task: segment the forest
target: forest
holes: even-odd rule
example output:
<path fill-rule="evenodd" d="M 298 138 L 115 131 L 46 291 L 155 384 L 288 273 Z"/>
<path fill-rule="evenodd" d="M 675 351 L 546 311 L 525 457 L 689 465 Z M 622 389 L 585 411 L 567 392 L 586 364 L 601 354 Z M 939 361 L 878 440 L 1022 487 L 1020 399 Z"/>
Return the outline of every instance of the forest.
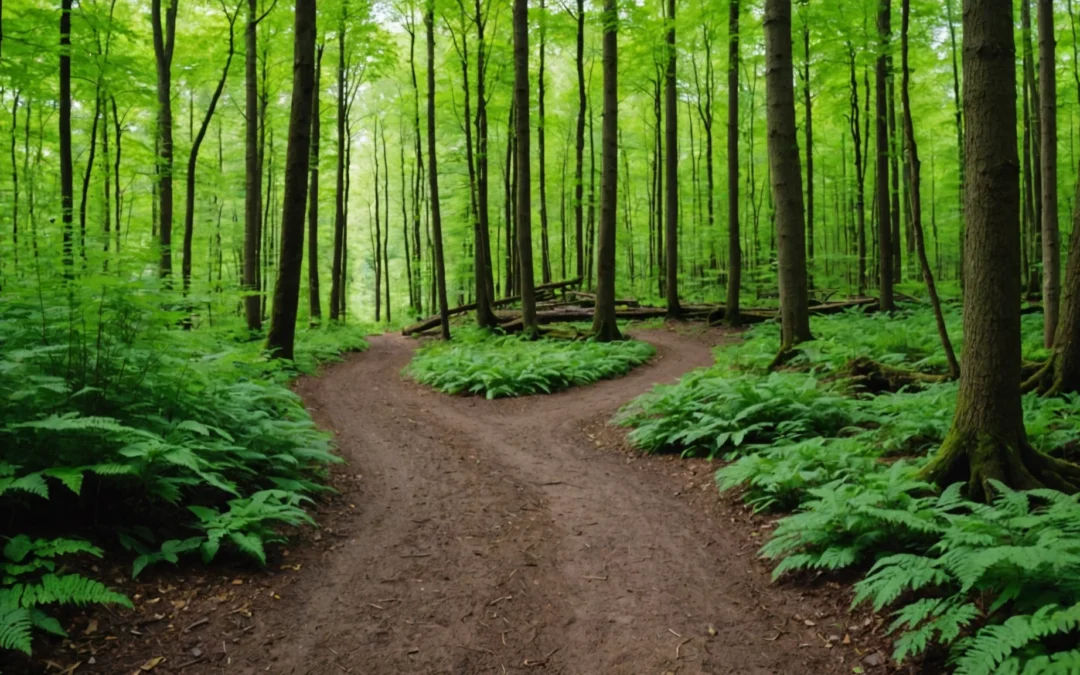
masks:
<path fill-rule="evenodd" d="M 1049 674 L 1080 673 L 1080 40 L 1073 0 L 7 0 L 0 24 L 0 673 L 447 672 L 677 673 L 682 672 Z"/>

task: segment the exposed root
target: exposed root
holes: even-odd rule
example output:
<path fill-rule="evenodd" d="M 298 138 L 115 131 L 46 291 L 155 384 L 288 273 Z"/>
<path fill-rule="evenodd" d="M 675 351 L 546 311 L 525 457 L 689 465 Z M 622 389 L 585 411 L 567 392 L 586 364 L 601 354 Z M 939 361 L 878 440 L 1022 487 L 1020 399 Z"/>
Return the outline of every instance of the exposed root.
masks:
<path fill-rule="evenodd" d="M 1021 389 L 1022 393 L 1038 392 L 1041 395 L 1048 395 L 1054 387 L 1054 379 L 1057 356 L 1056 352 L 1051 354 L 1050 358 L 1040 366 L 1032 373 L 1028 375 L 1021 385 Z"/>
<path fill-rule="evenodd" d="M 780 349 L 768 367 L 768 371 L 773 371 L 783 366 L 798 356 L 802 352 L 790 345 L 782 345 Z"/>
<path fill-rule="evenodd" d="M 964 433 L 953 430 L 946 438 L 935 457 L 920 473 L 921 478 L 943 487 L 956 482 L 966 482 L 967 498 L 977 501 L 987 501 L 994 491 L 992 480 L 1016 489 L 1052 488 L 1069 494 L 1080 492 L 1080 466 L 1036 451 L 1025 439 L 1005 439 L 983 434 Z"/>
<path fill-rule="evenodd" d="M 849 362 L 845 369 L 847 375 L 853 383 L 871 393 L 897 392 L 906 387 L 920 387 L 924 385 L 944 382 L 950 379 L 948 375 L 942 374 L 932 374 L 898 368 L 881 363 L 866 357 L 860 357 Z"/>

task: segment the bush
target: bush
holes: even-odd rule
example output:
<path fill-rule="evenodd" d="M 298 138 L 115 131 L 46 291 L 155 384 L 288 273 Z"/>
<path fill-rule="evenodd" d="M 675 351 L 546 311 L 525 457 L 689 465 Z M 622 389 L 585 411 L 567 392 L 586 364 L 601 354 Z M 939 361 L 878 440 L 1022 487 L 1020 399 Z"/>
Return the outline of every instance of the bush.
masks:
<path fill-rule="evenodd" d="M 445 393 L 482 395 L 489 399 L 553 392 L 623 375 L 636 366 L 647 362 L 656 351 L 651 345 L 633 340 L 605 343 L 588 340 L 566 340 L 544 339 L 529 341 L 517 336 L 495 334 L 475 328 L 458 330 L 450 342 L 430 342 L 419 349 L 404 372 L 418 382 Z"/>

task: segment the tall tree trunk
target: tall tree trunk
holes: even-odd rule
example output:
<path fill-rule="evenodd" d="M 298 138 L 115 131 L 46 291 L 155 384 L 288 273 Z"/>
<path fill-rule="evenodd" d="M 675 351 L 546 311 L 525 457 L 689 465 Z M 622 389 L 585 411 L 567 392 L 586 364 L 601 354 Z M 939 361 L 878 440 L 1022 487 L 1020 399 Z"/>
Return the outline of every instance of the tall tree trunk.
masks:
<path fill-rule="evenodd" d="M 19 203 L 20 197 L 19 174 L 17 159 L 18 133 L 18 114 L 20 98 L 19 90 L 15 90 L 12 112 L 12 125 L 10 139 L 10 154 L 12 182 L 12 194 L 13 198 L 12 209 L 12 244 L 15 273 L 19 274 Z M 29 112 L 27 118 L 27 131 L 29 128 Z M 28 110 L 30 105 L 30 98 L 26 103 Z"/>
<path fill-rule="evenodd" d="M 188 294 L 191 284 L 196 181 L 196 175 L 198 156 L 201 147 L 227 80 L 235 50 L 235 39 L 234 30 L 235 22 L 240 10 L 239 6 L 233 14 L 225 13 L 229 23 L 229 41 L 226 62 L 199 129 L 192 143 L 187 166 L 185 201 L 185 216 L 182 249 L 182 279 L 184 296 Z"/>
<path fill-rule="evenodd" d="M 858 295 L 862 296 L 865 292 L 867 284 L 867 262 L 864 177 L 865 173 L 862 134 L 860 124 L 860 111 L 856 70 L 856 55 L 853 45 L 849 42 L 847 46 L 849 59 L 851 99 L 850 120 L 851 135 L 854 148 L 854 162 L 856 191 L 855 196 L 856 235 L 858 264 L 857 281 Z"/>
<path fill-rule="evenodd" d="M 421 230 L 421 206 L 423 189 L 424 167 L 420 121 L 420 95 L 416 70 L 415 52 L 416 26 L 411 3 L 405 18 L 405 28 L 409 36 L 409 56 L 410 74 L 413 91 L 413 131 L 416 172 L 414 176 L 412 221 L 413 231 L 413 273 L 415 277 L 413 282 L 416 296 L 414 304 L 416 310 L 421 313 L 423 306 L 423 276 Z"/>
<path fill-rule="evenodd" d="M 545 72 L 546 26 L 547 20 L 545 0 L 540 0 L 540 31 L 538 81 L 538 130 L 539 194 L 540 201 L 539 210 L 541 229 L 541 267 L 542 283 L 550 283 L 552 277 L 550 255 L 546 183 L 545 98 Z"/>
<path fill-rule="evenodd" d="M 437 293 L 442 339 L 450 340 L 450 332 L 441 222 L 441 210 L 439 193 L 436 151 L 435 59 L 434 14 L 434 0 L 427 0 L 424 18 L 427 36 L 427 132 L 430 212 L 432 235 L 434 242 L 435 281 L 437 286 Z"/>
<path fill-rule="evenodd" d="M 665 87 L 665 123 L 666 213 L 665 233 L 667 242 L 666 259 L 666 298 L 667 312 L 669 316 L 677 316 L 681 312 L 678 293 L 678 134 L 677 122 L 678 118 L 676 80 L 675 0 L 667 0 L 667 15 Z"/>
<path fill-rule="evenodd" d="M 742 252 L 740 247 L 738 130 L 739 116 L 738 112 L 739 100 L 740 31 L 739 27 L 740 11 L 739 0 L 729 0 L 729 43 L 728 76 L 727 182 L 728 186 L 728 267 L 729 271 L 725 311 L 725 321 L 732 326 L 740 324 L 740 300 L 742 261 Z M 712 161 L 710 148 L 707 163 L 708 179 L 710 232 L 712 228 Z M 708 134 L 708 145 L 711 146 L 711 133 Z"/>
<path fill-rule="evenodd" d="M 258 0 L 248 0 L 247 22 L 245 32 L 245 187 L 243 283 L 245 291 L 245 314 L 248 331 L 259 331 L 262 327 L 261 297 L 259 284 L 262 196 L 262 179 L 258 145 L 259 130 L 257 56 Z"/>
<path fill-rule="evenodd" d="M 60 180 L 63 234 L 63 261 L 66 279 L 70 279 L 74 277 L 73 222 L 73 173 L 72 150 L 71 105 L 71 0 L 61 0 L 59 76 L 59 134 L 60 156 Z"/>
<path fill-rule="evenodd" d="M 158 196 L 160 204 L 160 216 L 159 231 L 161 255 L 159 267 L 160 275 L 169 286 L 172 268 L 173 186 L 172 182 L 173 162 L 172 116 L 171 97 L 171 69 L 175 40 L 175 29 L 178 0 L 165 0 L 168 4 L 163 25 L 161 13 L 162 0 L 151 0 L 151 17 L 157 76 L 158 134 L 160 140 L 159 155 L 157 160 L 160 171 L 158 175 Z"/>
<path fill-rule="evenodd" d="M 888 131 L 888 58 L 886 53 L 889 48 L 891 28 L 891 0 L 879 0 L 879 9 L 877 19 L 880 52 L 876 64 L 876 188 L 878 228 L 878 255 L 880 306 L 883 311 L 895 310 L 893 295 L 893 264 L 889 170 L 890 139 Z"/>
<path fill-rule="evenodd" d="M 805 124 L 804 129 L 806 149 L 806 215 L 807 265 L 808 289 L 814 289 L 814 253 L 815 242 L 814 229 L 815 225 L 814 216 L 814 174 L 813 151 L 813 111 L 810 76 L 811 45 L 810 47 L 809 0 L 802 0 L 802 32 L 804 51 L 803 71 L 802 75 L 805 116 Z"/>
<path fill-rule="evenodd" d="M 308 275 L 309 297 L 309 318 L 312 325 L 320 323 L 322 317 L 319 276 L 318 235 L 319 179 L 319 163 L 321 124 L 320 115 L 320 94 L 321 64 L 324 51 L 324 44 L 318 44 L 316 52 L 316 59 L 312 108 L 310 179 L 308 201 Z M 405 199 L 404 188 L 402 194 L 403 204 Z M 402 162 L 402 171 L 404 171 L 404 162 Z"/>
<path fill-rule="evenodd" d="M 890 176 L 890 225 L 891 229 L 890 244 L 892 256 L 892 276 L 894 283 L 900 283 L 902 279 L 902 252 L 901 227 L 899 149 L 897 145 L 897 129 L 895 107 L 895 80 L 892 56 L 890 52 L 887 63 L 888 74 L 887 85 L 888 107 L 889 156 Z"/>
<path fill-rule="evenodd" d="M 922 471 L 923 476 L 941 486 L 965 480 L 970 499 L 985 499 L 993 493 L 992 479 L 1022 490 L 1045 486 L 1072 491 L 1080 484 L 1080 467 L 1038 453 L 1027 443 L 1020 394 L 1021 349 L 1020 312 L 1019 196 L 1015 93 L 1015 52 L 1011 0 L 964 0 L 963 22 L 964 46 L 965 160 L 968 164 L 965 206 L 966 227 L 965 264 L 969 283 L 966 290 L 964 318 L 965 357 L 961 365 L 960 387 L 952 428 L 934 459 Z"/>
<path fill-rule="evenodd" d="M 475 0 L 475 19 L 478 35 L 477 60 L 477 110 L 476 119 L 477 141 L 477 227 L 475 260 L 477 280 L 476 288 L 478 325 L 488 327 L 497 324 L 491 306 L 494 296 L 493 268 L 490 241 L 489 183 L 487 103 L 486 93 L 487 55 L 485 37 L 486 18 L 481 7 L 481 0 Z"/>
<path fill-rule="evenodd" d="M 576 121 L 574 213 L 575 218 L 576 272 L 578 278 L 585 279 L 584 243 L 584 159 L 585 137 L 586 95 L 584 68 L 584 37 L 585 17 L 584 0 L 577 0 L 577 8 L 575 18 L 577 23 L 576 42 L 576 68 L 578 95 L 578 111 Z"/>
<path fill-rule="evenodd" d="M 965 200 L 965 187 L 966 183 L 965 170 L 963 116 L 959 63 L 955 24 L 953 16 L 953 0 L 944 0 L 945 4 L 949 35 L 952 72 L 952 79 L 955 110 L 954 114 L 959 176 L 958 202 L 959 224 L 959 245 L 962 257 L 964 247 L 964 224 L 966 219 L 963 212 Z M 962 291 L 964 287 L 964 279 L 961 265 L 960 283 Z"/>
<path fill-rule="evenodd" d="M 372 241 L 373 265 L 375 280 L 374 286 L 375 322 L 381 321 L 382 283 L 382 248 L 381 215 L 380 165 L 379 156 L 379 121 L 377 117 L 374 124 L 373 141 L 374 193 L 374 218 L 368 222 L 372 232 Z"/>
<path fill-rule="evenodd" d="M 386 319 L 388 323 L 392 322 L 390 271 L 388 248 L 390 233 L 390 209 L 389 186 L 389 168 L 385 129 L 385 123 L 381 129 L 381 135 L 383 159 L 383 194 L 384 214 L 383 229 L 382 267 L 384 278 L 384 298 L 386 313 Z"/>
<path fill-rule="evenodd" d="M 603 10 L 603 98 L 601 204 L 596 302 L 594 311 L 593 330 L 597 340 L 604 342 L 621 339 L 615 314 L 616 252 L 616 232 L 618 157 L 618 98 L 617 75 L 618 66 L 617 45 L 618 12 L 616 0 L 605 0 Z"/>
<path fill-rule="evenodd" d="M 934 278 L 926 252 L 921 214 L 921 190 L 920 179 L 921 165 L 916 144 L 910 100 L 909 36 L 910 0 L 902 0 L 901 49 L 902 72 L 901 93 L 904 137 L 909 175 L 910 190 L 908 194 L 911 206 L 913 234 L 923 276 L 934 312 L 937 329 L 943 346 L 949 370 L 949 375 L 954 379 L 959 377 L 960 371 L 954 350 L 948 334 Z"/>
<path fill-rule="evenodd" d="M 95 100 L 89 147 L 86 167 L 83 176 L 79 210 L 79 244 L 80 254 L 84 265 L 87 257 L 86 248 L 86 229 L 87 205 L 93 170 L 95 162 L 98 131 L 101 114 L 101 91 L 100 80 L 95 87 Z"/>
<path fill-rule="evenodd" d="M 334 230 L 332 259 L 330 305 L 330 320 L 335 321 L 343 319 L 341 309 L 345 304 L 346 296 L 344 286 L 345 265 L 346 193 L 346 176 L 348 169 L 346 161 L 347 129 L 347 98 L 346 87 L 347 81 L 346 58 L 346 18 L 348 14 L 348 1 L 344 0 L 338 25 L 337 105 L 336 114 L 336 162 Z"/>
<path fill-rule="evenodd" d="M 525 335 L 532 336 L 537 333 L 532 247 L 531 220 L 531 190 L 530 117 L 528 71 L 529 50 L 528 45 L 528 11 L 527 0 L 513 0 L 514 67 L 514 104 L 516 109 L 515 132 L 517 147 L 516 167 L 517 171 L 517 184 L 516 225 L 521 284 L 519 289 L 522 300 L 522 315 Z"/>
<path fill-rule="evenodd" d="M 781 328 L 782 332 L 781 353 L 788 351 L 797 344 L 812 339 L 809 322 L 805 239 L 801 172 L 795 119 L 791 25 L 791 0 L 766 0 L 764 16 L 766 75 L 766 98 L 768 151 L 772 193 L 775 206 L 776 230 L 778 242 Z"/>
<path fill-rule="evenodd" d="M 1053 347 L 1060 306 L 1060 239 L 1058 217 L 1057 172 L 1057 107 L 1055 63 L 1055 41 L 1052 0 L 1037 0 L 1037 21 L 1039 33 L 1039 78 L 1041 85 L 1040 98 L 1041 156 L 1041 192 L 1042 214 L 1041 228 L 1042 240 L 1044 330 L 1045 347 Z"/>
<path fill-rule="evenodd" d="M 310 159 L 315 73 L 316 11 L 315 0 L 297 0 L 295 9 L 293 79 L 292 100 L 285 171 L 281 233 L 280 258 L 267 343 L 267 348 L 276 358 L 293 359 L 295 334 L 303 259 L 308 172 Z"/>
<path fill-rule="evenodd" d="M 1040 118 L 1042 109 L 1040 101 L 1040 91 L 1035 70 L 1031 23 L 1030 0 L 1021 0 L 1021 35 L 1023 43 L 1023 53 L 1022 64 L 1024 75 L 1024 86 L 1028 91 L 1030 114 L 1031 155 L 1025 158 L 1025 162 L 1030 162 L 1033 176 L 1033 186 L 1031 198 L 1034 214 L 1030 223 L 1033 242 L 1022 242 L 1025 246 L 1030 245 L 1033 256 L 1041 256 L 1042 222 L 1042 194 L 1041 127 Z M 1028 281 L 1029 294 L 1036 294 L 1040 286 L 1038 274 L 1032 273 Z"/>
<path fill-rule="evenodd" d="M 663 217 L 665 198 L 663 190 L 664 174 L 661 157 L 663 153 L 663 136 L 661 132 L 663 109 L 661 99 L 661 82 L 659 70 L 659 64 L 656 64 L 657 76 L 654 83 L 654 94 L 653 98 L 655 139 L 653 164 L 655 184 L 655 194 L 654 198 L 656 239 L 657 286 L 659 295 L 665 295 L 666 263 L 664 248 L 664 240 L 665 222 Z"/>

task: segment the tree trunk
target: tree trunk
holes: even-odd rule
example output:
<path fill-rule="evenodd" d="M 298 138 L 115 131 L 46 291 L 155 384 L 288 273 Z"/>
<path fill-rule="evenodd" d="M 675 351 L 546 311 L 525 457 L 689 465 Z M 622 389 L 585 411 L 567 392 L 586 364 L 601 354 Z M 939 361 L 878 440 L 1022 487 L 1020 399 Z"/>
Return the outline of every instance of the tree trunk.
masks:
<path fill-rule="evenodd" d="M 867 284 L 867 261 L 864 182 L 865 173 L 862 134 L 860 126 L 860 111 L 856 70 L 856 54 L 853 46 L 849 41 L 848 46 L 851 98 L 850 123 L 851 133 L 854 149 L 854 160 L 856 191 L 855 200 L 856 233 L 858 262 L 857 283 L 858 296 L 864 295 Z"/>
<path fill-rule="evenodd" d="M 966 113 L 965 148 L 968 181 L 965 197 L 966 238 L 965 245 L 966 288 L 964 322 L 965 353 L 971 355 L 961 363 L 960 388 L 952 428 L 934 459 L 923 469 L 922 476 L 942 486 L 965 480 L 969 499 L 986 499 L 993 493 L 992 479 L 1022 490 L 1044 486 L 1073 491 L 1080 482 L 1080 467 L 1038 453 L 1028 443 L 1023 423 L 1020 393 L 1021 352 L 1020 315 L 1019 193 L 1015 93 L 1015 52 L 1011 0 L 964 0 L 963 31 L 964 108 Z"/>
<path fill-rule="evenodd" d="M 497 323 L 491 307 L 494 298 L 493 268 L 490 239 L 489 182 L 487 103 L 486 92 L 487 58 L 485 37 L 486 17 L 482 12 L 480 0 L 476 0 L 475 6 L 478 37 L 477 60 L 477 111 L 476 115 L 477 145 L 476 161 L 478 202 L 475 264 L 476 268 L 477 324 L 483 327 L 493 326 Z"/>
<path fill-rule="evenodd" d="M 813 123 L 812 102 L 810 78 L 811 73 L 810 64 L 811 55 L 810 46 L 809 5 L 808 0 L 803 0 L 802 32 L 804 51 L 803 74 L 802 72 L 805 117 L 806 169 L 806 223 L 808 282 L 808 289 L 814 288 L 813 274 L 814 270 L 814 249 L 815 245 L 814 234 L 814 174 L 813 151 Z"/>
<path fill-rule="evenodd" d="M 888 131 L 888 58 L 886 53 L 889 48 L 891 28 L 891 0 L 879 0 L 879 9 L 877 19 L 880 51 L 876 63 L 876 199 L 878 226 L 878 255 L 880 304 L 883 311 L 895 310 L 893 295 L 893 263 L 889 169 L 890 139 Z"/>
<path fill-rule="evenodd" d="M 740 302 L 742 259 L 740 243 L 739 200 L 738 127 L 740 44 L 739 26 L 740 12 L 739 0 L 729 0 L 729 32 L 727 162 L 728 204 L 728 268 L 729 272 L 726 298 L 725 321 L 732 326 L 740 324 Z M 707 165 L 708 174 L 710 232 L 712 224 L 712 195 L 711 150 Z M 708 139 L 711 145 L 711 132 Z"/>
<path fill-rule="evenodd" d="M 950 378 L 957 379 L 960 374 L 959 366 L 947 330 L 933 276 L 926 252 L 921 215 L 921 190 L 920 179 L 921 165 L 916 144 L 910 100 L 909 36 L 910 0 L 902 0 L 901 48 L 902 52 L 902 74 L 901 93 L 904 137 L 909 175 L 909 197 L 912 215 L 912 226 L 916 249 L 934 313 L 938 332 L 942 343 L 948 365 Z"/>
<path fill-rule="evenodd" d="M 545 94 L 545 72 L 546 26 L 547 20 L 545 0 L 540 0 L 539 11 L 540 9 L 538 88 L 538 130 L 539 194 L 540 201 L 539 210 L 541 229 L 541 251 L 542 263 L 541 267 L 542 283 L 550 283 L 552 275 L 551 269 L 546 186 Z"/>
<path fill-rule="evenodd" d="M 437 286 L 437 296 L 439 308 L 442 339 L 450 340 L 450 332 L 441 221 L 441 210 L 439 193 L 436 148 L 435 60 L 434 13 L 434 0 L 427 0 L 424 19 L 426 27 L 427 41 L 427 131 L 430 213 L 432 233 L 434 244 L 435 281 Z"/>
<path fill-rule="evenodd" d="M 188 294 L 190 289 L 192 269 L 192 256 L 195 204 L 196 176 L 198 154 L 225 86 L 235 49 L 234 24 L 239 12 L 239 7 L 235 13 L 226 15 L 229 22 L 229 43 L 226 62 L 199 129 L 193 141 L 187 165 L 185 200 L 185 214 L 182 250 L 182 279 L 184 296 Z"/>
<path fill-rule="evenodd" d="M 513 0 L 514 104 L 516 109 L 515 130 L 517 149 L 516 166 L 517 184 L 516 225 L 520 273 L 524 334 L 532 337 L 537 331 L 533 268 L 531 221 L 531 188 L 530 119 L 528 69 L 529 52 L 528 43 L 528 0 Z"/>
<path fill-rule="evenodd" d="M 1041 218 L 1043 279 L 1044 341 L 1046 347 L 1053 347 L 1060 306 L 1060 239 L 1058 217 L 1057 178 L 1057 107 L 1055 63 L 1055 41 L 1052 0 L 1037 0 L 1037 20 L 1039 35 L 1039 79 L 1041 84 L 1040 99 L 1041 198 L 1042 210 Z"/>
<path fill-rule="evenodd" d="M 766 116 L 771 189 L 775 206 L 782 335 L 781 353 L 788 351 L 797 344 L 812 339 L 809 323 L 808 299 L 802 182 L 795 118 L 791 26 L 791 0 L 766 0 L 764 18 L 766 57 Z"/>
<path fill-rule="evenodd" d="M 257 52 L 257 31 L 259 20 L 256 0 L 248 0 L 247 24 L 245 34 L 245 190 L 243 284 L 245 292 L 245 317 L 249 331 L 259 331 L 262 327 L 262 318 L 259 282 L 262 196 L 262 180 L 258 149 L 259 126 L 258 107 Z"/>
<path fill-rule="evenodd" d="M 390 229 L 389 167 L 385 130 L 385 122 L 381 129 L 381 136 L 383 159 L 383 193 L 384 215 L 383 225 L 382 266 L 384 278 L 384 298 L 387 323 L 392 322 L 390 271 L 388 248 Z"/>
<path fill-rule="evenodd" d="M 374 122 L 373 142 L 374 192 L 374 217 L 372 221 L 369 214 L 369 225 L 372 236 L 372 245 L 374 277 L 374 288 L 375 322 L 381 321 L 382 295 L 382 248 L 381 215 L 380 167 L 379 156 L 379 121 L 377 116 Z"/>
<path fill-rule="evenodd" d="M 175 40 L 175 29 L 178 0 L 164 0 L 168 3 L 163 26 L 161 14 L 162 0 L 151 0 L 151 17 L 157 76 L 158 132 L 160 143 L 158 159 L 158 195 L 160 206 L 159 236 L 160 240 L 160 257 L 159 272 L 167 286 L 171 285 L 172 263 L 173 187 L 172 183 L 173 163 L 172 115 L 171 100 L 171 69 Z"/>
<path fill-rule="evenodd" d="M 666 303 L 669 316 L 677 316 L 680 312 L 678 292 L 678 149 L 676 70 L 675 12 L 675 0 L 667 0 L 667 15 L 665 87 L 665 154 L 666 184 L 665 188 L 666 204 L 665 238 L 667 247 L 665 260 L 666 266 Z"/>
<path fill-rule="evenodd" d="M 946 13 L 949 33 L 952 71 L 952 79 L 955 111 L 954 113 L 959 174 L 958 204 L 959 218 L 959 245 L 962 258 L 964 247 L 964 225 L 965 219 L 963 210 L 965 201 L 965 170 L 963 118 L 963 113 L 957 43 L 955 25 L 953 17 L 953 0 L 945 0 Z M 960 284 L 962 292 L 964 287 L 964 281 L 961 264 Z"/>
<path fill-rule="evenodd" d="M 320 115 L 320 94 L 321 64 L 325 45 L 319 44 L 317 48 L 312 106 L 310 177 L 308 200 L 308 275 L 309 297 L 309 318 L 312 325 L 320 324 L 322 316 L 319 277 L 318 234 L 319 166 L 321 124 Z M 403 189 L 402 198 L 404 204 L 405 194 Z"/>
<path fill-rule="evenodd" d="M 346 175 L 348 168 L 346 161 L 346 120 L 347 116 L 346 71 L 346 30 L 345 21 L 348 11 L 348 1 L 344 0 L 338 26 L 337 106 L 336 117 L 337 155 L 336 160 L 334 234 L 333 241 L 330 302 L 330 321 L 337 321 L 343 318 L 341 310 L 345 303 L 344 275 L 345 265 L 345 241 Z"/>
<path fill-rule="evenodd" d="M 61 0 L 59 76 L 59 134 L 60 156 L 60 180 L 63 234 L 63 261 L 65 278 L 70 279 L 74 277 L 73 222 L 73 171 L 72 148 L 71 110 L 71 0 Z"/>
<path fill-rule="evenodd" d="M 87 204 L 96 154 L 96 150 L 99 122 L 101 115 L 101 92 L 100 81 L 95 85 L 95 100 L 89 147 L 86 167 L 83 175 L 79 209 L 79 242 L 80 256 L 85 266 L 86 256 L 86 230 Z"/>
<path fill-rule="evenodd" d="M 895 95 L 893 58 L 890 52 L 887 62 L 888 75 L 887 84 L 888 108 L 888 116 L 890 183 L 890 225 L 891 229 L 890 246 L 892 254 L 892 276 L 894 283 L 900 283 L 902 279 L 902 251 L 901 228 L 899 150 L 897 146 L 897 131 L 895 107 Z"/>
<path fill-rule="evenodd" d="M 578 93 L 578 111 L 576 120 L 574 209 L 576 240 L 576 276 L 585 279 L 584 242 L 584 158 L 585 136 L 586 97 L 584 70 L 584 34 L 585 20 L 584 0 L 577 0 L 577 8 L 575 16 L 577 22 L 576 43 L 576 69 Z"/>
<path fill-rule="evenodd" d="M 310 158 L 315 72 L 316 0 L 297 0 L 295 10 L 293 84 L 284 184 L 280 255 L 267 343 L 267 348 L 276 358 L 293 359 L 295 334 L 303 258 L 308 173 Z"/>
<path fill-rule="evenodd" d="M 1030 127 L 1029 131 L 1031 138 L 1030 155 L 1025 158 L 1025 163 L 1030 162 L 1033 180 L 1031 203 L 1033 207 L 1033 218 L 1029 221 L 1033 241 L 1021 243 L 1026 246 L 1030 245 L 1033 256 L 1041 256 L 1042 210 L 1042 196 L 1041 128 L 1040 117 L 1041 113 L 1040 92 L 1036 77 L 1032 39 L 1030 0 L 1021 0 L 1021 34 L 1023 45 L 1022 65 L 1024 74 L 1024 87 L 1027 91 L 1030 109 Z M 1028 280 L 1028 290 L 1031 295 L 1037 294 L 1040 286 L 1038 275 L 1032 273 Z"/>
<path fill-rule="evenodd" d="M 618 157 L 618 98 L 617 75 L 618 66 L 617 43 L 618 10 L 616 0 L 605 0 L 603 10 L 603 90 L 601 202 L 596 302 L 593 320 L 593 332 L 598 340 L 604 342 L 622 339 L 617 324 L 615 305 L 616 261 L 616 232 Z"/>

